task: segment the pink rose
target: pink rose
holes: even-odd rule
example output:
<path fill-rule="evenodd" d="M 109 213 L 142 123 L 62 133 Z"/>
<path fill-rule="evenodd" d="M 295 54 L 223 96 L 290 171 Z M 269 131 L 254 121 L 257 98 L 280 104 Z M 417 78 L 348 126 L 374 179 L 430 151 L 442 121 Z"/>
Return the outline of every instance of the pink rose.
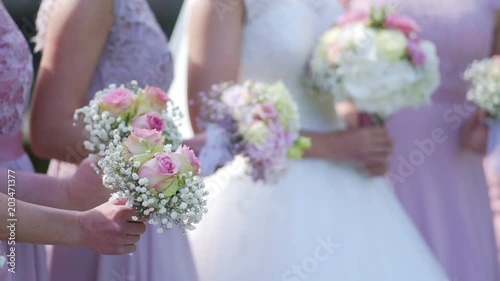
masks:
<path fill-rule="evenodd" d="M 180 171 L 181 165 L 179 158 L 172 154 L 164 153 L 156 153 L 154 158 L 147 161 L 139 168 L 138 174 L 140 178 L 148 178 L 148 187 L 153 188 L 159 192 L 163 192 L 168 197 L 173 195 L 178 189 L 177 177 Z"/>
<path fill-rule="evenodd" d="M 425 54 L 422 49 L 420 45 L 420 40 L 418 39 L 414 39 L 409 41 L 407 49 L 411 59 L 412 63 L 416 66 L 423 66 L 425 63 L 426 59 Z"/>
<path fill-rule="evenodd" d="M 367 12 L 361 11 L 352 11 L 342 15 L 338 20 L 337 25 L 342 27 L 343 26 L 354 23 L 358 22 L 362 22 L 367 23 L 369 20 L 369 15 Z"/>
<path fill-rule="evenodd" d="M 149 112 L 151 113 L 144 114 L 137 117 L 131 122 L 131 124 L 134 128 L 138 128 L 152 130 L 156 130 L 160 132 L 161 132 L 166 128 L 163 118 L 160 114 L 153 112 Z"/>
<path fill-rule="evenodd" d="M 147 86 L 145 90 L 146 91 L 145 93 L 146 97 L 147 97 L 162 105 L 164 107 L 169 100 L 170 100 L 166 92 L 165 92 L 161 89 L 157 87 Z"/>
<path fill-rule="evenodd" d="M 167 94 L 161 88 L 155 87 L 147 86 L 139 101 L 138 106 L 138 110 L 137 115 L 141 115 L 145 113 L 153 111 L 155 112 L 159 112 L 163 109 L 167 109 L 167 102 L 171 99 L 169 99 Z"/>
<path fill-rule="evenodd" d="M 140 155 L 146 153 L 146 151 L 151 149 L 151 146 L 155 146 L 162 145 L 163 139 L 161 132 L 155 130 L 139 129 L 136 128 L 124 143 L 124 144 L 133 155 Z"/>
<path fill-rule="evenodd" d="M 221 97 L 221 101 L 227 105 L 232 107 L 236 106 L 240 106 L 245 104 L 245 97 L 247 90 L 243 87 L 239 85 L 233 85 L 227 89 L 222 93 Z"/>
<path fill-rule="evenodd" d="M 278 117 L 278 113 L 275 107 L 272 103 L 267 102 L 263 102 L 265 103 L 258 104 L 254 109 L 253 115 L 259 120 L 273 120 Z"/>
<path fill-rule="evenodd" d="M 180 154 L 187 158 L 190 162 L 192 167 L 192 170 L 195 175 L 198 175 L 200 171 L 201 167 L 199 160 L 195 154 L 193 150 L 192 150 L 187 146 L 183 145 L 181 148 L 180 146 L 176 152 L 176 153 Z"/>
<path fill-rule="evenodd" d="M 337 44 L 332 44 L 329 49 L 328 52 L 328 58 L 329 62 L 333 65 L 337 65 L 340 59 L 341 54 L 342 52 L 342 48 Z"/>
<path fill-rule="evenodd" d="M 419 32 L 422 30 L 421 29 L 417 23 L 412 19 L 404 15 L 392 13 L 390 13 L 386 15 L 385 24 L 385 28 L 390 29 L 400 30 L 402 32 L 408 37 L 413 33 L 415 32 Z"/>
<path fill-rule="evenodd" d="M 111 112 L 109 113 L 114 116 L 118 116 L 125 111 L 126 111 L 133 105 L 134 99 L 132 92 L 130 90 L 122 88 L 119 88 L 108 91 L 101 99 L 101 103 L 100 110 L 105 111 Z"/>

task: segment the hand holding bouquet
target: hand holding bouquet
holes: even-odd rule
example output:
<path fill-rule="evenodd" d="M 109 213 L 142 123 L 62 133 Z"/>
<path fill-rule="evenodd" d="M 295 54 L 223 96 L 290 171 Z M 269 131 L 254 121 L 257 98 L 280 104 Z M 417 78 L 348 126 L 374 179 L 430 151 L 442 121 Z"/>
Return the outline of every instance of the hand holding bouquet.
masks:
<path fill-rule="evenodd" d="M 302 157 L 303 150 L 310 147 L 310 140 L 299 136 L 299 117 L 296 104 L 282 82 L 270 85 L 247 81 L 241 85 L 230 83 L 225 83 L 213 86 L 210 92 L 201 94 L 201 100 L 204 105 L 199 120 L 207 135 L 207 143 L 200 156 L 206 172 L 211 175 L 219 166 L 224 165 L 238 155 L 245 157 L 250 164 L 249 173 L 254 180 L 273 181 L 285 172 L 289 158 L 298 159 Z"/>
<path fill-rule="evenodd" d="M 335 102 L 352 102 L 358 110 L 369 114 L 380 123 L 397 111 L 406 107 L 416 107 L 428 103 L 439 82 L 438 60 L 434 44 L 418 37 L 417 33 L 420 29 L 416 23 L 410 18 L 400 14 L 390 12 L 386 9 L 372 9 L 370 13 L 354 12 L 341 17 L 337 25 L 323 35 L 312 56 L 309 66 L 309 79 L 314 88 L 321 93 L 333 95 Z"/>
<path fill-rule="evenodd" d="M 467 99 L 475 103 L 487 118 L 486 119 L 486 123 L 489 127 L 487 146 L 487 151 L 490 153 L 495 150 L 500 142 L 500 56 L 495 56 L 491 58 L 478 61 L 474 61 L 464 73 L 464 79 L 470 83 L 470 88 L 467 94 Z M 475 149 L 484 153 L 484 142 L 482 145 L 478 144 L 471 144 L 470 147 L 483 147 L 480 149 Z"/>
<path fill-rule="evenodd" d="M 75 111 L 74 117 L 75 121 L 79 120 L 82 114 L 85 125 L 85 129 L 89 134 L 88 138 L 84 143 L 85 147 L 88 151 L 99 155 L 103 155 L 108 143 L 112 141 L 120 142 L 125 140 L 135 128 L 161 131 L 164 137 L 166 142 L 170 144 L 175 148 L 181 144 L 182 140 L 176 120 L 180 120 L 181 114 L 178 108 L 173 105 L 165 92 L 158 88 L 149 86 L 144 89 L 138 87 L 137 82 L 133 81 L 128 86 L 122 85 L 119 87 L 112 85 L 108 88 L 96 93 L 95 98 L 90 101 L 89 105 Z"/>
<path fill-rule="evenodd" d="M 164 138 L 158 130 L 138 129 L 136 128 L 124 142 L 110 143 L 104 153 L 104 157 L 97 163 L 103 174 L 103 182 L 104 186 L 116 192 L 114 196 L 128 198 L 128 204 L 136 208 L 141 217 L 149 217 L 148 223 L 160 226 L 157 231 L 160 233 L 176 224 L 188 230 L 194 229 L 194 224 L 198 223 L 206 211 L 206 197 L 208 193 L 204 188 L 203 179 L 199 176 L 200 168 L 200 163 L 192 150 L 185 146 L 180 147 L 174 152 L 171 144 L 164 145 Z"/>

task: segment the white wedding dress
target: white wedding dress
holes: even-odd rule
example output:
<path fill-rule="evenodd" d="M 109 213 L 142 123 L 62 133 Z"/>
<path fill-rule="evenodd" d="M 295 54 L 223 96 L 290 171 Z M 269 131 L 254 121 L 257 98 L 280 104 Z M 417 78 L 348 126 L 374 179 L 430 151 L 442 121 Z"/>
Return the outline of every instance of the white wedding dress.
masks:
<path fill-rule="evenodd" d="M 192 247 L 201 281 L 297 281 L 301 280 L 326 281 L 445 281 L 447 278 L 407 216 L 383 178 L 368 178 L 351 166 L 324 160 L 306 159 L 292 162 L 287 175 L 277 184 L 271 185 L 256 184 L 244 175 L 245 165 L 241 160 L 237 160 L 205 180 L 210 191 L 209 211 L 196 230 L 190 234 Z M 324 132 L 341 129 L 343 126 L 335 117 L 331 100 L 319 98 L 309 94 L 307 88 L 301 82 L 308 58 L 318 38 L 335 20 L 342 10 L 334 0 L 246 0 L 246 16 L 243 39 L 240 81 L 248 79 L 272 83 L 278 80 L 285 82 L 299 106 L 303 130 Z"/>

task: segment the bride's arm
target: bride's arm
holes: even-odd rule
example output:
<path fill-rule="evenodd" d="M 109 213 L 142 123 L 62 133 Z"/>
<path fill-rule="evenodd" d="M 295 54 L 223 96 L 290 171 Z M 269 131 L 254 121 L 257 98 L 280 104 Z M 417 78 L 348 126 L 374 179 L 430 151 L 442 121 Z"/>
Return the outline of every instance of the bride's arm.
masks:
<path fill-rule="evenodd" d="M 51 11 L 48 23 L 42 59 L 35 88 L 34 99 L 31 117 L 31 140 L 33 149 L 37 155 L 77 163 L 81 161 L 88 155 L 83 146 L 83 128 L 79 126 L 73 127 L 73 114 L 83 103 L 103 48 L 114 19 L 113 13 L 114 7 L 113 0 L 67 0 L 57 4 Z"/>
<path fill-rule="evenodd" d="M 197 102 L 198 98 L 198 93 L 209 90 L 211 85 L 226 81 L 237 81 L 239 74 L 242 35 L 243 31 L 243 25 L 245 14 L 245 8 L 243 0 L 238 0 L 232 1 L 232 10 L 219 14 L 220 4 L 220 0 L 198 0 L 193 6 L 190 17 L 189 26 L 188 77 L 188 94 L 189 100 L 196 101 L 189 107 L 189 113 L 193 128 L 196 134 L 200 132 L 196 122 L 199 111 L 201 105 Z"/>

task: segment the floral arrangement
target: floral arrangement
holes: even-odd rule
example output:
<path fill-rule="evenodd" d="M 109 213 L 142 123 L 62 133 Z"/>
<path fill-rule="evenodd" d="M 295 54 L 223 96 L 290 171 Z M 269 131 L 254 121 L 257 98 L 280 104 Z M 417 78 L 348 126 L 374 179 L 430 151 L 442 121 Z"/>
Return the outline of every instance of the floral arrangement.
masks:
<path fill-rule="evenodd" d="M 310 139 L 299 136 L 299 116 L 297 106 L 283 83 L 279 82 L 273 85 L 247 81 L 242 84 L 224 83 L 213 86 L 209 92 L 201 94 L 202 108 L 199 120 L 201 127 L 205 129 L 207 136 L 207 143 L 200 155 L 205 171 L 211 174 L 219 167 L 224 165 L 238 155 L 242 155 L 250 164 L 248 174 L 256 181 L 275 181 L 286 171 L 288 159 L 301 159 L 304 150 L 311 146 Z"/>
<path fill-rule="evenodd" d="M 333 95 L 335 102 L 352 102 L 360 112 L 368 113 L 376 119 L 382 121 L 395 112 L 406 107 L 417 107 L 430 102 L 430 97 L 438 86 L 440 78 L 438 66 L 439 62 L 434 44 L 418 37 L 419 27 L 415 21 L 409 17 L 383 9 L 372 9 L 370 13 L 360 12 L 351 12 L 341 17 L 336 25 L 321 37 L 309 63 L 308 81 L 318 92 Z"/>
<path fill-rule="evenodd" d="M 475 103 L 491 117 L 498 120 L 500 119 L 500 56 L 494 56 L 494 57 L 478 61 L 474 61 L 464 73 L 464 79 L 472 85 L 467 93 L 467 99 Z"/>
<path fill-rule="evenodd" d="M 165 143 L 165 138 L 162 133 L 156 130 L 140 129 L 136 128 L 124 142 L 110 142 L 104 153 L 104 157 L 97 162 L 102 173 L 104 186 L 116 192 L 114 197 L 124 197 L 128 199 L 128 204 L 135 207 L 142 218 L 148 217 L 149 224 L 159 225 L 158 232 L 161 233 L 165 230 L 170 229 L 176 224 L 187 230 L 194 230 L 194 224 L 199 223 L 206 210 L 206 197 L 208 193 L 200 176 L 200 164 L 194 152 L 185 146 L 179 147 L 176 151 L 172 151 L 172 145 Z"/>
<path fill-rule="evenodd" d="M 182 116 L 179 109 L 175 107 L 164 91 L 158 88 L 149 86 L 144 89 L 139 88 L 136 81 L 132 81 L 129 85 L 122 85 L 119 87 L 113 84 L 106 89 L 98 92 L 88 105 L 75 111 L 74 118 L 76 122 L 82 118 L 85 125 L 85 130 L 88 134 L 88 138 L 84 143 L 85 148 L 90 152 L 102 156 L 106 148 L 108 143 L 116 138 L 116 141 L 122 141 L 130 135 L 134 128 L 138 128 L 152 130 L 156 130 L 162 132 L 166 142 L 170 144 L 175 148 L 181 144 L 182 138 L 178 128 L 178 121 Z"/>
<path fill-rule="evenodd" d="M 165 92 L 158 88 L 149 86 L 144 89 L 138 87 L 137 82 L 133 81 L 128 85 L 111 85 L 106 89 L 98 92 L 88 105 L 75 111 L 74 119 L 79 120 L 83 114 L 85 129 L 89 136 L 84 145 L 98 161 L 95 167 L 97 173 L 102 175 L 104 186 L 114 192 L 113 197 L 127 198 L 129 205 L 135 207 L 139 215 L 135 220 L 147 218 L 150 224 L 159 226 L 158 233 L 178 225 L 187 230 L 195 229 L 194 224 L 198 223 L 206 211 L 206 200 L 207 192 L 200 174 L 200 164 L 194 152 L 185 146 L 180 146 L 182 139 L 176 121 L 182 117 L 178 108 L 173 105 Z"/>

